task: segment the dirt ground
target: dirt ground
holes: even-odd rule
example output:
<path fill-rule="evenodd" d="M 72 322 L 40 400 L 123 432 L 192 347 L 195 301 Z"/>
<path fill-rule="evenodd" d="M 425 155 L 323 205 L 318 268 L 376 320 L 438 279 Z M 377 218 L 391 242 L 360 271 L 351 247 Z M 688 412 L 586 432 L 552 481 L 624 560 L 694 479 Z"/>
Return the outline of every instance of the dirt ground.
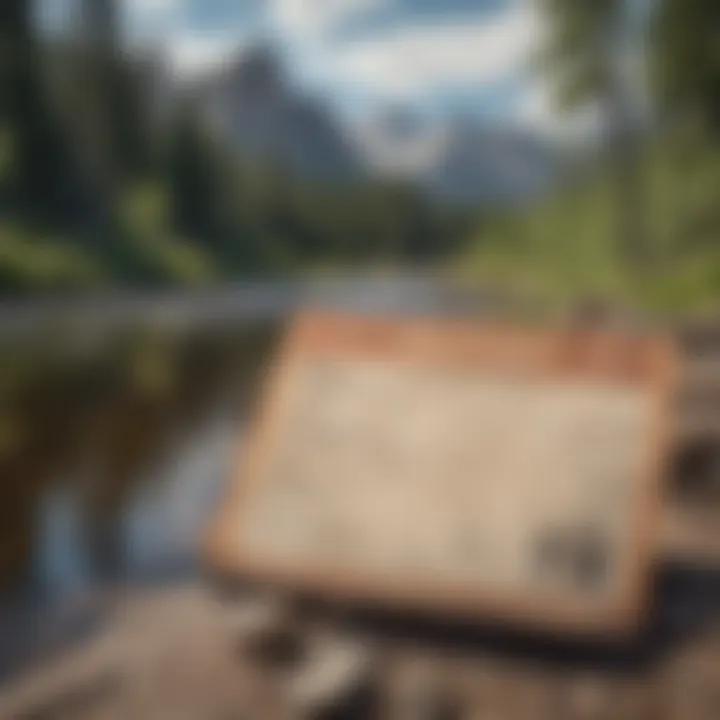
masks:
<path fill-rule="evenodd" d="M 319 605 L 294 603 L 266 593 L 219 595 L 195 584 L 148 591 L 118 601 L 104 628 L 91 639 L 40 664 L 0 689 L 0 717 L 46 720 L 122 719 L 217 720 L 236 718 L 389 718 L 421 720 L 433 718 L 547 720 L 716 720 L 720 715 L 720 625 L 708 615 L 706 627 L 663 637 L 646 636 L 627 647 L 611 648 L 520 637 L 493 627 L 476 632 L 461 628 L 433 627 L 404 618 L 380 619 L 376 616 L 339 614 Z"/>

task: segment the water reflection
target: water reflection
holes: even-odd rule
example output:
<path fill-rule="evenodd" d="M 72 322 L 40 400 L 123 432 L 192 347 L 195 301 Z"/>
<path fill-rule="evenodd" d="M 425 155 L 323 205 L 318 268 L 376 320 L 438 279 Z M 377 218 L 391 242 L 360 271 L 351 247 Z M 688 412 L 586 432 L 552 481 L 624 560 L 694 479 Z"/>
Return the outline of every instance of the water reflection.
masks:
<path fill-rule="evenodd" d="M 192 566 L 197 530 L 222 483 L 254 381 L 274 337 L 274 328 L 239 332 L 230 330 L 125 333 L 100 347 L 86 348 L 40 345 L 6 348 L 0 354 L 0 576 L 0 587 L 5 600 L 24 592 L 42 596 L 46 600 L 112 579 L 130 579 Z"/>

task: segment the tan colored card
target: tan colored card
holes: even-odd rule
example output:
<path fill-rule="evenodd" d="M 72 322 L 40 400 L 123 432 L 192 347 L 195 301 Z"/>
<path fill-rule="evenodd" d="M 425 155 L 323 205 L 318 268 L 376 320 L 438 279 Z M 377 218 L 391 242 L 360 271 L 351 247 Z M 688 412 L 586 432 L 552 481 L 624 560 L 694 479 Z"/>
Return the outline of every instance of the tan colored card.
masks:
<path fill-rule="evenodd" d="M 661 494 L 660 480 L 668 447 L 668 411 L 676 365 L 673 350 L 663 339 L 595 332 L 526 329 L 462 321 L 307 314 L 291 325 L 268 379 L 259 414 L 210 540 L 210 561 L 220 569 L 282 584 L 296 590 L 381 606 L 508 621 L 570 631 L 626 631 L 636 626 L 644 611 Z"/>

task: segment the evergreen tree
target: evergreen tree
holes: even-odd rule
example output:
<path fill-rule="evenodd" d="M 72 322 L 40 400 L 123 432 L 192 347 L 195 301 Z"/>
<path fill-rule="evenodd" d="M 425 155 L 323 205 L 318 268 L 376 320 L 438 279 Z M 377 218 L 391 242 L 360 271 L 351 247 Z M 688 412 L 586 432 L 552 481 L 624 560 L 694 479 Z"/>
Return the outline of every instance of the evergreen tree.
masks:
<path fill-rule="evenodd" d="M 204 129 L 195 109 L 190 102 L 186 100 L 178 110 L 170 134 L 167 163 L 172 223 L 173 230 L 182 236 L 212 243 L 219 231 L 219 201 L 221 189 L 218 173 L 218 159 L 211 141 Z"/>
<path fill-rule="evenodd" d="M 44 92 L 40 62 L 40 49 L 31 24 L 31 3 L 27 0 L 8 0 L 0 5 L 0 49 L 2 54 L 0 72 L 0 123 L 6 139 L 7 151 L 11 156 L 10 177 L 5 178 L 6 202 L 14 214 L 34 222 L 47 225 L 65 221 L 72 212 L 74 201 L 71 166 L 66 140 L 54 111 Z"/>
<path fill-rule="evenodd" d="M 112 231 L 119 199 L 129 184 L 146 174 L 150 167 L 151 161 L 147 100 L 144 96 L 139 65 L 127 59 L 118 27 L 117 0 L 83 0 L 79 42 L 80 49 L 74 69 L 75 79 L 75 93 L 70 114 L 76 130 L 77 147 L 76 152 L 81 159 L 94 208 L 92 223 L 96 234 Z"/>
<path fill-rule="evenodd" d="M 543 53 L 543 63 L 554 82 L 561 107 L 571 110 L 588 103 L 596 103 L 605 117 L 605 133 L 613 172 L 618 230 L 618 244 L 622 255 L 636 268 L 646 262 L 648 253 L 642 186 L 636 140 L 628 110 L 625 76 L 622 62 L 625 57 L 628 16 L 628 0 L 538 0 L 549 21 L 549 39 Z"/>
<path fill-rule="evenodd" d="M 690 120 L 704 132 L 716 136 L 720 133 L 720 4 L 714 0 L 660 0 L 653 22 L 653 52 L 654 86 L 661 110 L 675 119 Z"/>

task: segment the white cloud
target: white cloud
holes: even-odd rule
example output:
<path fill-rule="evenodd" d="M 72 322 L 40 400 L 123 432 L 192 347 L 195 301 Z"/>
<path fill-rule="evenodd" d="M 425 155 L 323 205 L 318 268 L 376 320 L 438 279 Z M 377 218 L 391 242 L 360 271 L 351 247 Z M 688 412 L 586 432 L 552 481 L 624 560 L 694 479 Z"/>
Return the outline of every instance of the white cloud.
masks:
<path fill-rule="evenodd" d="M 126 7 L 132 12 L 153 14 L 171 12 L 180 8 L 183 4 L 183 0 L 125 0 Z"/>
<path fill-rule="evenodd" d="M 378 9 L 386 4 L 387 0 L 268 0 L 269 4 L 268 12 L 270 20 L 281 33 L 292 36 L 298 40 L 311 40 L 319 38 L 331 31 L 339 25 L 361 15 Z"/>
<path fill-rule="evenodd" d="M 145 25 L 161 25 L 170 23 L 177 18 L 184 8 L 184 4 L 183 0 L 124 0 L 123 9 L 128 20 L 136 27 L 141 30 Z"/>
<path fill-rule="evenodd" d="M 377 31 L 360 39 L 341 41 L 333 38 L 333 29 L 390 4 L 391 0 L 266 0 L 265 17 L 293 58 L 295 73 L 328 92 L 348 88 L 364 92 L 366 96 L 414 99 L 446 86 L 474 88 L 495 83 L 524 71 L 528 54 L 539 38 L 541 22 L 533 0 L 516 0 L 505 10 L 490 15 L 482 14 L 466 22 L 437 20 L 434 24 L 404 24 Z M 125 0 L 126 7 L 134 9 L 135 23 L 146 30 L 165 23 L 163 35 L 170 41 L 172 63 L 179 74 L 192 74 L 212 65 L 227 55 L 229 46 L 233 45 L 230 28 L 220 34 L 198 34 L 179 19 L 188 0 Z M 148 18 L 164 17 L 163 22 L 143 21 Z"/>
<path fill-rule="evenodd" d="M 190 3 L 197 0 L 123 0 L 123 6 L 130 29 L 131 36 L 139 45 L 150 43 L 162 52 L 170 70 L 175 76 L 184 79 L 191 79 L 220 66 L 234 54 L 244 43 L 245 39 L 236 28 L 229 28 L 214 32 L 198 31 L 189 24 L 186 17 L 186 11 Z"/>
<path fill-rule="evenodd" d="M 381 95 L 410 98 L 444 86 L 475 86 L 496 82 L 511 75 L 524 73 L 529 53 L 540 38 L 541 24 L 538 14 L 528 2 L 486 19 L 478 19 L 471 22 L 399 27 L 370 39 L 365 39 L 331 48 L 332 55 L 324 59 L 327 71 L 338 79 L 373 89 Z"/>
<path fill-rule="evenodd" d="M 550 135 L 592 134 L 598 115 L 589 109 L 572 117 L 562 116 L 554 107 L 547 83 L 532 74 L 529 58 L 544 34 L 543 20 L 533 0 L 516 0 L 503 11 L 465 21 L 438 20 L 432 24 L 407 24 L 390 27 L 354 40 L 333 40 L 332 31 L 344 23 L 380 8 L 391 0 L 267 0 L 266 18 L 282 38 L 294 64 L 293 69 L 299 77 L 327 94 L 340 96 L 349 91 L 359 93 L 371 104 L 373 99 L 421 100 L 444 88 L 460 88 L 479 95 L 484 88 L 509 81 L 520 83 L 524 90 L 518 102 L 506 111 L 510 119 Z M 174 73 L 182 77 L 191 77 L 219 66 L 253 39 L 233 28 L 213 33 L 198 33 L 187 27 L 169 24 L 170 32 L 165 36 Z M 182 10 L 185 0 L 124 0 L 128 5 L 172 17 Z"/>
<path fill-rule="evenodd" d="M 170 40 L 168 44 L 168 57 L 173 73 L 177 76 L 186 79 L 194 77 L 221 66 L 239 51 L 244 43 L 237 33 L 219 35 L 215 34 L 200 35 L 188 33 L 179 34 Z"/>
<path fill-rule="evenodd" d="M 185 5 L 184 0 L 124 0 L 122 7 L 125 25 L 130 37 L 134 40 L 152 38 L 167 35 L 180 19 Z"/>
<path fill-rule="evenodd" d="M 362 88 L 378 98 L 415 101 L 441 89 L 466 89 L 470 95 L 479 95 L 483 89 L 510 81 L 519 85 L 522 91 L 518 102 L 509 102 L 501 116 L 556 140 L 574 142 L 597 137 L 602 121 L 596 108 L 589 106 L 570 114 L 561 113 L 555 103 L 549 83 L 532 69 L 531 56 L 543 41 L 546 30 L 543 18 L 532 0 L 519 0 L 503 12 L 462 23 L 457 22 L 418 26 L 406 25 L 373 37 L 328 48 L 314 58 L 314 78 Z"/>
<path fill-rule="evenodd" d="M 597 106 L 591 104 L 571 112 L 564 112 L 558 108 L 548 83 L 540 80 L 527 84 L 526 89 L 515 110 L 515 119 L 518 123 L 543 134 L 549 138 L 566 144 L 583 143 L 599 138 L 602 131 L 602 115 Z"/>

